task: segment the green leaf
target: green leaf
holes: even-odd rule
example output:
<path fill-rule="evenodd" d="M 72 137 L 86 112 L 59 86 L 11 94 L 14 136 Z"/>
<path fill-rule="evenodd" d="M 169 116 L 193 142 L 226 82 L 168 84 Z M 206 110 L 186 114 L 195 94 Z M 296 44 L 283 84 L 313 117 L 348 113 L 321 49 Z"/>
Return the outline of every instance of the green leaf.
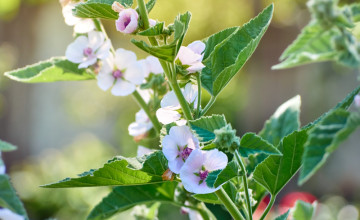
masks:
<path fill-rule="evenodd" d="M 25 219 L 28 219 L 26 211 L 21 201 L 18 197 L 15 191 L 10 182 L 9 176 L 5 175 L 0 175 L 0 207 L 6 208 L 20 215 L 24 216 Z"/>
<path fill-rule="evenodd" d="M 201 81 L 203 86 L 212 96 L 216 97 L 225 87 L 251 56 L 255 50 L 270 23 L 273 12 L 273 5 L 270 5 L 256 17 L 242 27 L 231 28 L 215 34 L 209 37 L 205 42 L 206 46 L 205 55 L 203 62 L 206 67 L 201 71 Z"/>
<path fill-rule="evenodd" d="M 355 22 L 359 22 L 360 20 L 360 3 L 354 3 L 350 5 L 350 9 L 352 14 L 352 18 L 354 21 Z"/>
<path fill-rule="evenodd" d="M 5 73 L 5 77 L 6 76 L 13 80 L 26 83 L 41 83 L 45 82 L 66 81 L 72 81 L 93 79 L 96 77 L 84 69 L 78 69 L 78 64 L 75 64 L 67 60 L 63 57 L 55 57 L 48 60 L 44 61 L 15 70 L 11 71 Z"/>
<path fill-rule="evenodd" d="M 177 17 L 174 23 L 175 25 L 175 32 L 174 37 L 177 42 L 176 52 L 176 56 L 183 42 L 183 40 L 187 32 L 191 18 L 191 14 L 188 10 L 187 12 L 181 15 L 177 16 Z M 180 22 L 183 26 L 178 32 L 177 24 Z"/>
<path fill-rule="evenodd" d="M 299 169 L 301 165 L 301 161 L 304 150 L 304 145 L 307 139 L 307 135 L 306 131 L 296 131 L 284 138 L 279 145 L 278 149 L 282 152 L 283 156 L 279 156 L 271 155 L 260 164 L 256 168 L 253 175 L 255 180 L 269 191 L 271 195 L 276 196 L 281 189 L 285 186 L 296 173 Z"/>
<path fill-rule="evenodd" d="M 263 129 L 259 133 L 260 136 L 267 141 L 275 146 L 279 144 L 280 140 L 294 131 L 299 129 L 300 125 L 300 119 L 299 121 L 300 114 L 300 110 L 301 100 L 300 96 L 296 96 L 289 100 L 280 106 L 271 117 L 265 124 Z"/>
<path fill-rule="evenodd" d="M 3 151 L 12 151 L 17 149 L 17 147 L 7 142 L 0 140 L 0 152 Z"/>
<path fill-rule="evenodd" d="M 193 195 L 194 198 L 198 200 L 206 203 L 217 204 L 224 204 L 218 198 L 216 194 L 214 193 L 210 193 L 208 194 L 197 194 Z M 225 191 L 234 202 L 236 201 L 236 196 L 237 190 L 234 184 L 230 181 L 229 181 L 222 186 Z"/>
<path fill-rule="evenodd" d="M 143 36 L 155 36 L 162 35 L 163 33 L 164 26 L 164 22 L 159 22 L 161 23 L 158 23 L 154 26 L 149 28 L 149 29 L 139 32 L 136 34 Z"/>
<path fill-rule="evenodd" d="M 83 3 L 79 3 L 75 8 L 74 12 L 73 12 L 75 16 L 83 18 L 99 18 L 116 20 L 118 17 L 118 13 L 112 10 L 112 5 L 115 0 L 88 0 L 88 1 Z M 133 0 L 116 0 L 116 1 L 120 3 L 125 7 L 127 8 L 132 6 L 133 2 Z"/>
<path fill-rule="evenodd" d="M 144 42 L 145 41 L 140 41 L 133 39 L 131 39 L 131 42 L 139 48 L 152 55 L 158 58 L 169 62 L 173 62 L 176 56 L 176 44 L 172 44 L 160 46 L 151 46 Z"/>
<path fill-rule="evenodd" d="M 283 62 L 272 67 L 272 69 L 280 69 L 289 68 L 305 64 L 316 62 L 320 62 L 332 60 L 339 60 L 339 53 L 334 46 L 333 39 L 337 36 L 341 37 L 342 35 L 340 31 L 336 28 L 326 29 L 318 22 L 310 22 L 302 31 L 297 38 L 283 53 L 279 59 Z"/>
<path fill-rule="evenodd" d="M 325 162 L 332 152 L 337 149 L 338 145 L 343 141 L 353 132 L 360 126 L 360 114 L 356 112 L 354 113 L 350 113 L 343 109 L 337 109 L 330 113 L 319 122 L 319 124 L 308 131 L 309 138 L 305 146 L 305 151 L 303 157 L 303 166 L 300 173 L 299 184 L 301 185 L 307 181 L 310 177 L 314 175 Z"/>
<path fill-rule="evenodd" d="M 189 121 L 191 128 L 196 133 L 198 137 L 201 142 L 208 142 L 216 138 L 215 137 L 214 131 L 223 127 L 226 126 L 226 120 L 224 115 L 213 115 L 211 116 L 203 116 L 198 119 Z"/>
<path fill-rule="evenodd" d="M 91 170 L 82 174 L 77 178 L 67 178 L 59 182 L 41 186 L 47 188 L 58 188 L 81 187 L 104 186 L 129 185 L 138 185 L 163 182 L 162 175 L 168 167 L 166 159 L 161 151 L 157 151 L 145 157 L 145 161 L 142 161 L 138 158 L 132 158 L 128 159 L 124 158 L 115 158 L 107 163 L 102 168 L 95 170 Z"/>
<path fill-rule="evenodd" d="M 137 205 L 146 204 L 151 204 L 155 202 L 167 202 L 169 203 L 174 202 L 174 195 L 175 189 L 178 183 L 176 182 L 163 182 L 165 183 L 143 185 L 135 186 L 120 186 L 113 188 L 112 192 L 107 196 L 92 210 L 87 219 L 92 220 L 106 219 L 114 215 L 114 214 L 122 212 Z"/>
<path fill-rule="evenodd" d="M 294 220 L 308 220 L 312 219 L 313 215 L 314 215 L 317 204 L 315 201 L 313 204 L 307 203 L 301 200 L 297 200 L 299 201 L 296 201 L 295 207 L 292 215 Z"/>
<path fill-rule="evenodd" d="M 281 152 L 271 144 L 254 133 L 247 133 L 241 138 L 239 151 L 242 157 L 247 157 L 252 154 L 261 153 L 267 154 L 270 155 L 281 155 Z"/>
<path fill-rule="evenodd" d="M 274 219 L 275 220 L 287 220 L 288 217 L 290 213 L 290 208 L 287 212 L 282 215 L 281 215 Z"/>
<path fill-rule="evenodd" d="M 234 160 L 227 164 L 227 165 L 224 169 L 220 170 L 213 171 L 209 173 L 206 179 L 206 183 L 208 187 L 215 188 L 216 188 L 222 184 L 226 183 L 228 181 L 237 176 L 239 176 L 238 167 L 237 163 Z"/>

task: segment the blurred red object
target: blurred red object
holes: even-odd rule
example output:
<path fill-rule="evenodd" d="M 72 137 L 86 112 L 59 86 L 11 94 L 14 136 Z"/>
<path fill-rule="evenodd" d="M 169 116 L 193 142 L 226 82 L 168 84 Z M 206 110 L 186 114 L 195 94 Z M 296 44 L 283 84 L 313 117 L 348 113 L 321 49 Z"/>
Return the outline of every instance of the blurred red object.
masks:
<path fill-rule="evenodd" d="M 297 200 L 301 200 L 308 203 L 312 203 L 318 199 L 313 195 L 309 193 L 305 192 L 293 192 L 286 195 L 280 200 L 279 205 L 279 213 L 282 214 L 286 212 L 291 208 L 294 207 Z"/>

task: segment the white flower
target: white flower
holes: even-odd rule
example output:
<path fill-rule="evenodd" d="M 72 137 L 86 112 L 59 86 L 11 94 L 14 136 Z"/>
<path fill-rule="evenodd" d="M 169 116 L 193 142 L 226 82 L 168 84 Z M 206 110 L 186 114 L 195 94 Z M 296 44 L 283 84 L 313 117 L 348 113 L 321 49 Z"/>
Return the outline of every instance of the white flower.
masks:
<path fill-rule="evenodd" d="M 136 85 L 140 85 L 144 80 L 144 69 L 142 63 L 137 61 L 136 53 L 123 49 L 116 49 L 115 57 L 111 55 L 104 61 L 102 66 L 100 72 L 97 77 L 98 85 L 101 89 L 105 91 L 112 87 L 111 91 L 113 95 L 118 96 L 126 96 L 134 92 L 136 88 Z"/>
<path fill-rule="evenodd" d="M 167 158 L 169 167 L 172 172 L 179 174 L 180 170 L 184 163 L 191 154 L 192 151 L 199 148 L 199 142 L 197 138 L 193 136 L 191 132 L 189 127 L 185 126 L 174 126 L 170 128 L 169 135 L 165 136 L 162 141 L 162 150 L 166 158 Z"/>
<path fill-rule="evenodd" d="M 356 107 L 360 107 L 360 95 L 359 94 L 355 96 L 354 101 Z"/>
<path fill-rule="evenodd" d="M 80 36 L 72 43 L 67 47 L 66 54 L 66 58 L 70 61 L 74 63 L 80 63 L 79 68 L 85 68 L 96 63 L 98 59 L 106 59 L 110 55 L 110 51 L 111 43 L 109 40 L 105 40 L 105 36 L 102 32 L 90 31 L 87 36 Z"/>
<path fill-rule="evenodd" d="M 130 124 L 128 128 L 129 134 L 132 136 L 138 136 L 143 134 L 150 130 L 153 126 L 153 125 L 146 113 L 142 108 L 140 111 L 136 113 L 136 121 Z"/>
<path fill-rule="evenodd" d="M 189 208 L 185 207 L 181 207 L 181 212 L 185 213 L 183 214 L 187 214 L 189 215 L 189 219 L 192 220 L 203 220 L 203 219 L 200 213 L 199 212 Z M 186 200 L 185 205 L 189 206 L 191 204 L 187 201 Z"/>
<path fill-rule="evenodd" d="M 160 74 L 164 72 L 162 67 L 159 61 L 156 57 L 152 56 L 149 56 L 145 59 L 139 60 L 139 62 L 142 62 L 145 68 L 145 77 L 148 77 L 150 73 L 156 74 Z"/>
<path fill-rule="evenodd" d="M 138 27 L 138 20 L 139 16 L 135 9 L 129 8 L 128 9 L 124 9 L 120 11 L 119 16 L 115 23 L 116 25 L 116 29 L 119 31 L 123 33 L 130 34 L 136 31 Z"/>
<path fill-rule="evenodd" d="M 216 149 L 209 151 L 202 151 L 196 148 L 191 154 L 188 158 L 183 166 L 180 171 L 180 177 L 185 189 L 190 192 L 198 194 L 204 194 L 211 193 L 217 191 L 220 187 L 215 188 L 211 188 L 207 186 L 205 181 L 209 173 L 213 171 L 225 168 L 228 162 L 228 159 L 225 153 L 219 151 Z"/>
<path fill-rule="evenodd" d="M 142 157 L 142 156 L 150 154 L 154 152 L 154 150 L 147 148 L 143 146 L 139 145 L 137 151 L 137 157 Z"/>
<path fill-rule="evenodd" d="M 205 45 L 206 46 L 203 42 L 199 41 L 194 41 L 194 42 L 188 45 L 187 47 L 181 46 L 177 56 L 177 58 L 181 61 L 182 65 L 185 65 L 190 66 L 186 69 L 190 72 L 188 73 L 193 73 L 201 71 L 205 66 L 202 63 L 203 56 L 202 54 L 205 49 Z"/>
<path fill-rule="evenodd" d="M 161 108 L 157 110 L 156 115 L 159 121 L 164 124 L 168 124 L 173 122 L 177 122 L 178 126 L 184 123 L 184 120 L 179 120 L 181 119 L 181 115 L 176 111 L 181 109 L 181 106 L 173 90 L 169 92 L 163 98 L 161 102 Z M 184 97 L 189 104 L 193 104 L 193 105 L 195 109 L 197 108 L 198 90 L 197 86 L 190 83 L 188 83 L 182 91 Z"/>
<path fill-rule="evenodd" d="M 0 152 L 0 175 L 5 174 L 6 169 L 5 165 L 2 160 L 1 157 L 1 150 Z"/>
<path fill-rule="evenodd" d="M 70 26 L 74 26 L 74 31 L 77 33 L 87 33 L 95 29 L 95 25 L 92 19 L 85 19 L 74 16 L 72 12 L 75 7 L 77 4 L 68 3 L 63 7 L 62 12 L 65 19 L 65 23 Z"/>
<path fill-rule="evenodd" d="M 5 208 L 1 208 L 3 209 L 0 209 L 0 219 L 3 220 L 23 220 L 26 219 L 22 216 L 11 211 L 11 210 Z"/>

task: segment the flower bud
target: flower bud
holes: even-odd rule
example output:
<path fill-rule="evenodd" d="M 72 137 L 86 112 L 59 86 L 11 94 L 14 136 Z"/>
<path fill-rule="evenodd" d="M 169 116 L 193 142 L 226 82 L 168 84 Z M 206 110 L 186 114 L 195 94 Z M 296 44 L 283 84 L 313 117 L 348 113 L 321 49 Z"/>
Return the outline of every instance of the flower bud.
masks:
<path fill-rule="evenodd" d="M 125 9 L 124 6 L 119 3 L 120 2 L 115 1 L 112 5 L 112 10 L 119 13 L 123 10 Z"/>
<path fill-rule="evenodd" d="M 164 181 L 173 181 L 175 174 L 169 169 L 168 169 L 163 173 L 162 178 Z"/>
<path fill-rule="evenodd" d="M 137 30 L 138 26 L 138 14 L 136 11 L 136 10 L 129 8 L 130 9 L 125 9 L 123 10 L 119 13 L 119 17 L 116 21 L 116 29 L 121 32 L 124 33 L 129 34 L 133 33 Z"/>
<path fill-rule="evenodd" d="M 221 149 L 229 152 L 232 153 L 236 151 L 240 145 L 240 138 L 236 136 L 236 130 L 232 129 L 231 125 L 229 124 L 227 125 L 214 131 L 216 137 L 214 141 L 214 144 L 218 147 L 216 148 Z"/>

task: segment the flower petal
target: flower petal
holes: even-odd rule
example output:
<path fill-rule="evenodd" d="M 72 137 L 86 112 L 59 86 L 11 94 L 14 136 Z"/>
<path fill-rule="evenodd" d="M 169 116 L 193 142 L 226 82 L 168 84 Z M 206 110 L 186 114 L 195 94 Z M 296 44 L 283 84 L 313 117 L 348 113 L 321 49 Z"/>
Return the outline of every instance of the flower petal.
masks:
<path fill-rule="evenodd" d="M 143 146 L 139 145 L 137 151 L 137 157 L 142 157 L 142 156 L 150 154 L 154 152 L 154 150 L 147 148 Z"/>
<path fill-rule="evenodd" d="M 156 115 L 159 121 L 163 124 L 169 124 L 178 120 L 181 118 L 181 115 L 176 111 L 169 109 L 165 108 L 161 108 L 156 111 Z"/>
<path fill-rule="evenodd" d="M 128 68 L 128 66 L 137 61 L 137 58 L 135 53 L 131 51 L 120 48 L 116 50 L 115 61 L 115 65 L 116 65 L 118 69 L 123 70 L 127 68 Z"/>
<path fill-rule="evenodd" d="M 75 9 L 76 4 L 69 4 L 71 3 L 67 4 L 63 7 L 62 12 L 63 15 L 65 20 L 65 23 L 70 26 L 73 26 L 78 23 L 81 19 L 81 18 L 76 17 L 72 14 L 72 10 Z"/>
<path fill-rule="evenodd" d="M 196 63 L 187 68 L 186 70 L 190 73 L 200 72 L 205 66 L 203 63 L 199 62 Z"/>
<path fill-rule="evenodd" d="M 113 86 L 115 79 L 111 74 L 98 74 L 97 79 L 97 84 L 100 88 L 101 89 L 104 91 L 108 90 L 111 86 Z"/>
<path fill-rule="evenodd" d="M 103 60 L 110 56 L 111 54 L 110 50 L 111 46 L 111 42 L 110 40 L 106 40 L 95 53 L 97 57 L 98 58 Z"/>
<path fill-rule="evenodd" d="M 190 83 L 189 83 L 187 84 L 186 84 L 183 94 L 185 99 L 186 99 L 189 104 L 194 102 L 198 95 L 198 88 L 197 86 Z"/>
<path fill-rule="evenodd" d="M 181 107 L 179 102 L 174 92 L 175 91 L 170 91 L 165 95 L 161 101 L 161 108 L 166 108 L 174 110 L 180 109 Z"/>
<path fill-rule="evenodd" d="M 193 136 L 189 127 L 185 126 L 174 126 L 170 128 L 169 134 L 178 146 L 183 147 L 187 145 L 190 148 L 194 149 L 196 148 L 196 144 L 194 143 Z"/>
<path fill-rule="evenodd" d="M 124 78 L 130 82 L 136 85 L 141 85 L 139 84 L 143 83 L 145 75 L 143 67 L 141 63 L 139 62 L 135 62 L 130 65 L 129 65 L 124 74 Z"/>
<path fill-rule="evenodd" d="M 134 92 L 136 88 L 134 84 L 131 83 L 121 79 L 117 79 L 117 80 L 111 91 L 112 94 L 116 96 L 126 96 Z"/>
<path fill-rule="evenodd" d="M 97 58 L 95 57 L 90 57 L 92 58 L 88 58 L 79 64 L 78 68 L 86 68 L 90 66 L 91 65 L 95 64 L 97 62 Z"/>
<path fill-rule="evenodd" d="M 216 149 L 205 152 L 205 157 L 204 166 L 209 172 L 225 168 L 228 162 L 228 158 L 227 158 L 226 154 Z"/>
<path fill-rule="evenodd" d="M 175 160 L 171 160 L 171 162 L 169 159 L 168 163 L 169 169 L 174 173 L 179 174 L 182 167 L 183 167 L 184 163 L 185 162 L 181 159 L 183 158 L 178 157 L 180 158 L 176 158 Z"/>
<path fill-rule="evenodd" d="M 198 62 L 202 60 L 202 56 L 198 54 L 197 54 L 190 49 L 186 47 L 182 46 L 181 46 L 177 56 L 183 65 L 191 65 Z"/>
<path fill-rule="evenodd" d="M 80 19 L 74 26 L 74 31 L 77 33 L 87 33 L 94 30 L 95 29 L 95 25 L 92 19 Z"/>
<path fill-rule="evenodd" d="M 105 35 L 101 32 L 97 31 L 92 31 L 88 33 L 88 35 L 89 47 L 93 49 L 93 51 L 95 51 L 103 44 L 105 39 Z"/>
<path fill-rule="evenodd" d="M 191 49 L 194 53 L 199 54 L 199 55 L 202 54 L 205 49 L 206 46 L 203 42 L 198 40 L 199 41 L 195 41 L 188 45 L 187 48 Z"/>
<path fill-rule="evenodd" d="M 151 73 L 158 74 L 160 74 L 164 72 L 162 67 L 159 61 L 156 57 L 152 56 L 148 56 L 146 59 L 146 63 L 147 62 Z"/>
<path fill-rule="evenodd" d="M 76 38 L 74 42 L 68 45 L 68 46 L 65 53 L 68 60 L 74 63 L 81 63 L 85 59 L 84 54 L 84 49 L 87 48 L 88 41 L 87 37 L 83 36 L 78 36 L 80 37 Z"/>
<path fill-rule="evenodd" d="M 169 135 L 167 135 L 163 138 L 162 143 L 162 150 L 164 154 L 168 161 L 170 161 L 174 160 L 178 157 L 179 153 L 179 150 L 177 145 L 173 138 Z"/>

